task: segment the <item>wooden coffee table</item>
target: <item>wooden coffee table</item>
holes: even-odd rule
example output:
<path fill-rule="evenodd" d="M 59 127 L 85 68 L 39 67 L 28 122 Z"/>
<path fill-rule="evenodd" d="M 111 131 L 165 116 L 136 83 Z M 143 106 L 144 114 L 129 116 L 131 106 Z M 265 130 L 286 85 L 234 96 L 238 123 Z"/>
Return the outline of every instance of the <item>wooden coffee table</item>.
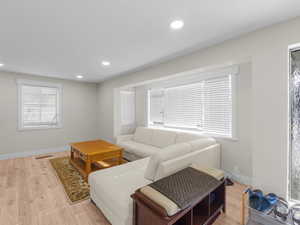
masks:
<path fill-rule="evenodd" d="M 71 154 L 70 163 L 80 172 L 83 177 L 87 180 L 89 173 L 91 173 L 93 168 L 93 164 L 96 166 L 105 168 L 110 167 L 115 165 L 119 165 L 123 163 L 123 149 L 120 147 L 110 143 L 103 140 L 95 140 L 91 141 L 82 142 L 74 143 L 70 143 L 71 150 Z"/>

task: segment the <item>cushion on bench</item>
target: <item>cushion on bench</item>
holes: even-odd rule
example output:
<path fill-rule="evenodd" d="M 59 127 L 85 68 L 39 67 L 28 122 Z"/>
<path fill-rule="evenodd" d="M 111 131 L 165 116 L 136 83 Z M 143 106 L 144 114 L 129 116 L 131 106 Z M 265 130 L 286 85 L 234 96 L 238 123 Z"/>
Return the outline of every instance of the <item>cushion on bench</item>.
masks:
<path fill-rule="evenodd" d="M 203 167 L 193 164 L 191 167 L 195 169 L 203 172 L 214 177 L 215 178 L 219 180 L 222 180 L 225 176 L 224 171 L 223 171 L 219 169 L 206 167 Z"/>
<path fill-rule="evenodd" d="M 171 216 L 175 214 L 180 211 L 180 208 L 171 200 L 156 190 L 149 186 L 146 186 L 140 189 L 141 194 L 142 193 L 147 197 L 160 206 L 165 209 L 168 215 Z"/>

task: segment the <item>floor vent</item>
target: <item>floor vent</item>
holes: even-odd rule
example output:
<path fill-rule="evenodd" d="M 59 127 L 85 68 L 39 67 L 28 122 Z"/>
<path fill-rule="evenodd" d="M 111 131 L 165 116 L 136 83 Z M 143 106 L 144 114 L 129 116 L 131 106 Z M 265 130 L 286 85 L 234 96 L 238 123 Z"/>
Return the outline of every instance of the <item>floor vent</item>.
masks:
<path fill-rule="evenodd" d="M 35 158 L 36 160 L 48 158 L 53 157 L 53 155 L 45 155 L 43 156 L 39 156 Z"/>

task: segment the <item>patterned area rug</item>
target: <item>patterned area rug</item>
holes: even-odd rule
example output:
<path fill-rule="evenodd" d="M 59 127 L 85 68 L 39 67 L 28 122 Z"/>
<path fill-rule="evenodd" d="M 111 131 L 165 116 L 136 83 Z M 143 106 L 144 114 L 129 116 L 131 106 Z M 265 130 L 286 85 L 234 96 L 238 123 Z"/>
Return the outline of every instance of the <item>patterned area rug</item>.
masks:
<path fill-rule="evenodd" d="M 70 202 L 72 204 L 78 203 L 78 202 L 89 198 L 89 187 L 88 183 L 84 180 L 80 174 L 69 162 L 69 157 L 59 157 L 61 158 L 57 158 L 51 159 L 49 160 L 57 175 L 63 185 L 64 188 Z"/>

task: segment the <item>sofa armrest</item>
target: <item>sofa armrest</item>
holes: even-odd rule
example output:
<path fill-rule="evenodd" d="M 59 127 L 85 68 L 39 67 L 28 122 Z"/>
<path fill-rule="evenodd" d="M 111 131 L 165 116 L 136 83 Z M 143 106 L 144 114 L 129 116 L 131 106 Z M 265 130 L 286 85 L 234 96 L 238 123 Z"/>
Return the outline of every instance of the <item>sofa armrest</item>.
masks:
<path fill-rule="evenodd" d="M 155 177 L 155 181 L 162 178 L 170 175 L 181 170 L 190 166 L 193 164 L 199 166 L 219 169 L 220 167 L 220 144 L 217 144 L 198 150 L 185 155 L 168 160 L 161 163 L 156 171 Z"/>
<path fill-rule="evenodd" d="M 121 136 L 117 136 L 117 141 L 116 139 L 117 144 L 121 142 L 132 140 L 133 136 L 134 135 L 119 135 Z"/>

